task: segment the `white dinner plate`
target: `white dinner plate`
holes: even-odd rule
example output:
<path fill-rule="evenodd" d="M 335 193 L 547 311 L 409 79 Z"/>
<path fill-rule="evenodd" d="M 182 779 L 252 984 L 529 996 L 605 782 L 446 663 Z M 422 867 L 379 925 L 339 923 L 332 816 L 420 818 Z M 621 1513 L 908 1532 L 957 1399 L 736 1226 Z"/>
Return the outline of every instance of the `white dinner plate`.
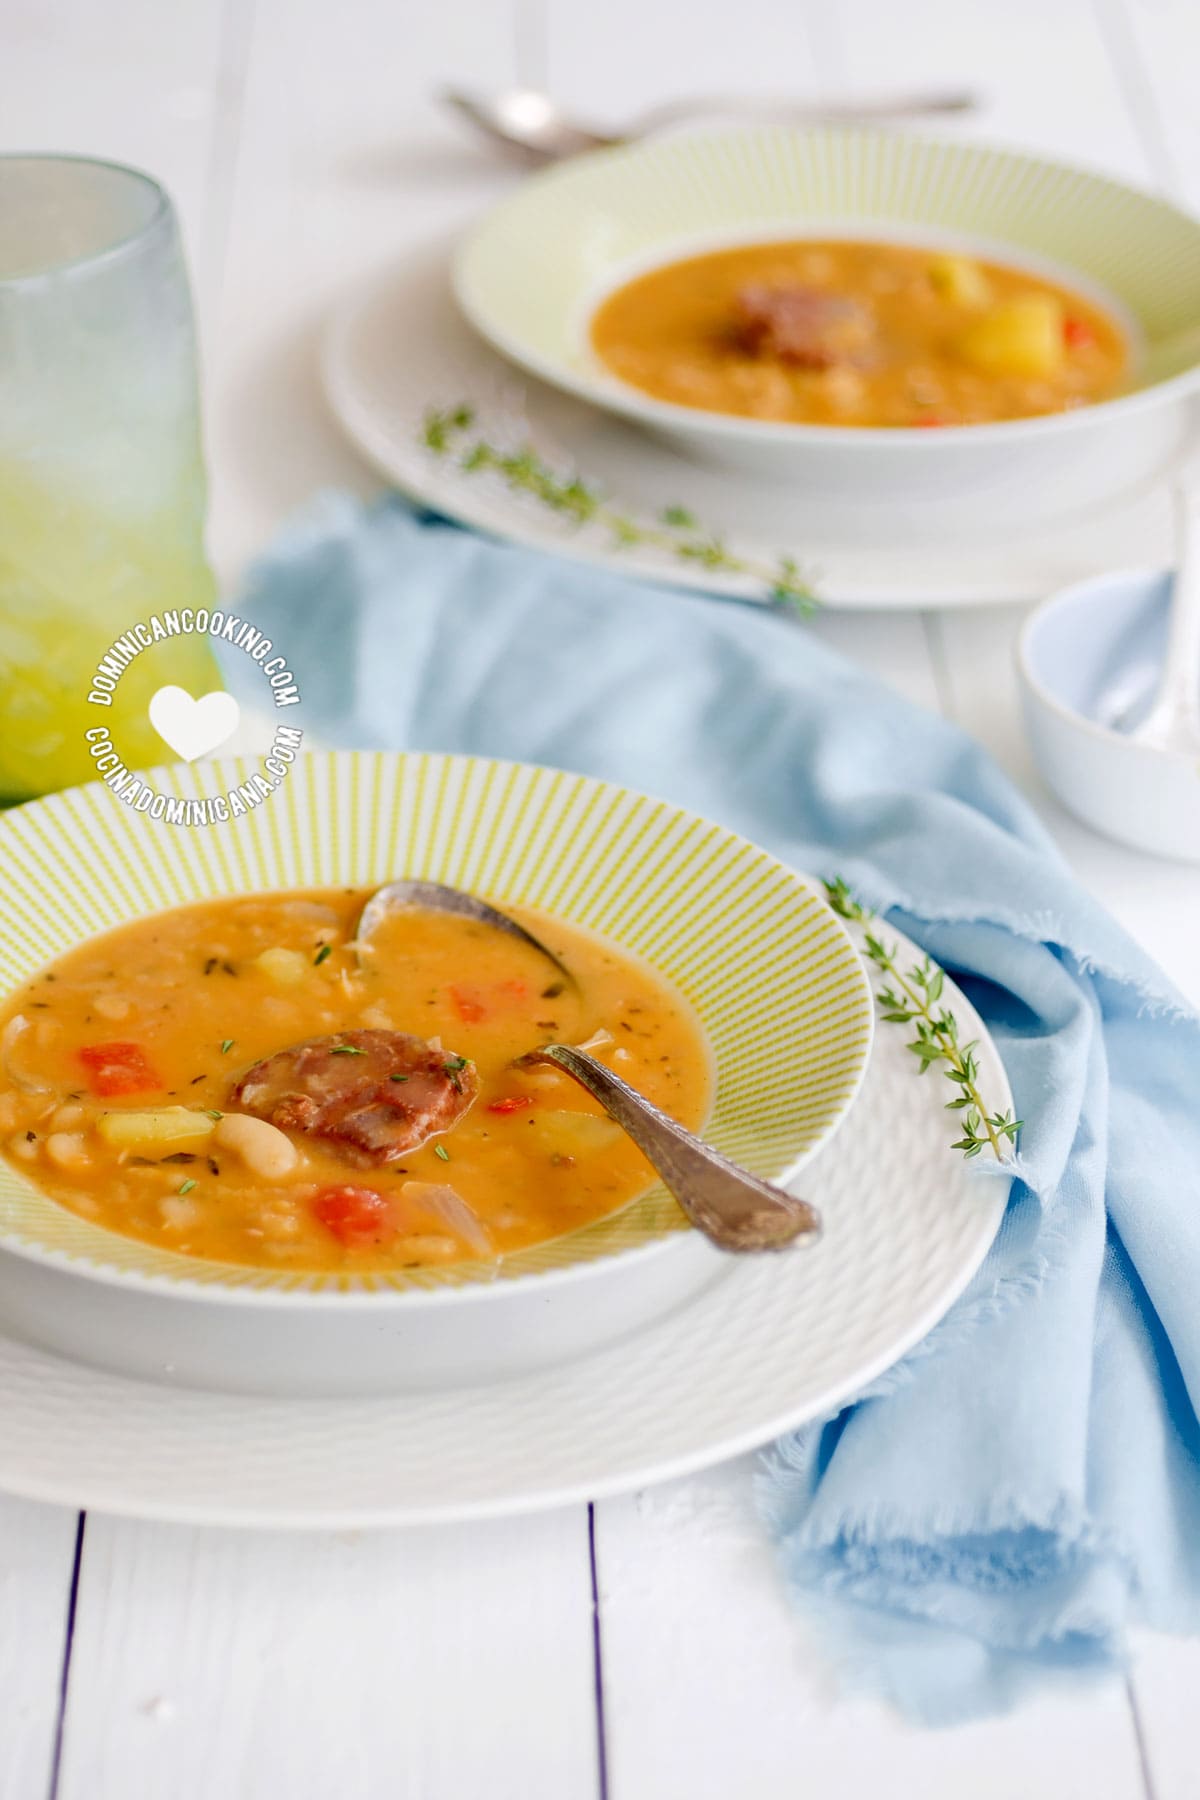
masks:
<path fill-rule="evenodd" d="M 819 526 L 801 533 L 796 524 L 797 496 L 787 483 L 755 478 L 686 458 L 650 433 L 544 384 L 501 359 L 462 319 L 449 287 L 450 245 L 442 243 L 408 254 L 403 264 L 345 302 L 330 322 L 323 349 L 323 379 L 332 410 L 353 442 L 391 483 L 438 512 L 501 538 L 650 579 L 724 595 L 763 599 L 764 585 L 642 546 L 615 547 L 612 533 L 599 525 L 578 526 L 490 472 L 465 473 L 450 456 L 436 457 L 421 441 L 426 412 L 468 402 L 477 412 L 480 430 L 507 451 L 529 442 L 555 469 L 581 474 L 623 512 L 651 524 L 664 507 L 683 506 L 743 559 L 769 565 L 789 555 L 809 579 L 822 603 L 835 608 L 950 607 L 990 602 L 1035 600 L 1062 586 L 1114 567 L 1167 565 L 1173 556 L 1168 484 L 1166 480 L 1079 518 L 1019 534 L 999 525 L 994 534 L 952 532 L 932 544 L 879 538 L 867 509 L 856 523 L 853 543 L 822 536 Z"/>
<path fill-rule="evenodd" d="M 1007 1200 L 1008 1179 L 985 1175 L 950 1146 L 958 1116 L 944 1110 L 945 1082 L 918 1076 L 902 1029 L 883 1024 L 877 1032 L 870 1068 L 851 1117 L 796 1183 L 821 1208 L 826 1228 L 819 1242 L 776 1257 L 730 1260 L 728 1272 L 660 1323 L 601 1352 L 535 1376 L 385 1399 L 271 1400 L 179 1389 L 107 1375 L 0 1337 L 0 1488 L 25 1496 L 126 1515 L 228 1525 L 352 1528 L 496 1516 L 595 1498 L 679 1475 L 752 1448 L 809 1419 L 830 1413 L 924 1336 L 966 1285 L 990 1245 Z M 1012 1101 L 998 1053 L 966 999 L 947 982 L 946 995 L 966 1038 L 979 1037 L 980 1086 L 989 1105 L 1005 1109 Z"/>

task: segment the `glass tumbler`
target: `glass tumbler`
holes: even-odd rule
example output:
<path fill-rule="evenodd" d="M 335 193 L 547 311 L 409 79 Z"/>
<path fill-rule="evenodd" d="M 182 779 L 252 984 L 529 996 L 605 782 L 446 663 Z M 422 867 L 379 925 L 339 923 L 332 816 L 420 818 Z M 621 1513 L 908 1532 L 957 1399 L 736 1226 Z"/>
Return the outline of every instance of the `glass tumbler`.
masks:
<path fill-rule="evenodd" d="M 144 173 L 74 156 L 0 156 L 0 803 L 18 801 L 95 776 L 85 730 L 103 723 L 127 767 L 142 767 L 171 758 L 147 717 L 149 699 L 161 685 L 176 684 L 198 697 L 222 684 L 203 637 L 175 634 L 142 650 L 121 672 L 106 709 L 88 701 L 94 671 L 110 647 L 132 628 L 172 609 L 210 607 L 214 589 L 203 546 L 205 484 L 200 441 L 193 318 L 175 216 L 165 192 Z"/>

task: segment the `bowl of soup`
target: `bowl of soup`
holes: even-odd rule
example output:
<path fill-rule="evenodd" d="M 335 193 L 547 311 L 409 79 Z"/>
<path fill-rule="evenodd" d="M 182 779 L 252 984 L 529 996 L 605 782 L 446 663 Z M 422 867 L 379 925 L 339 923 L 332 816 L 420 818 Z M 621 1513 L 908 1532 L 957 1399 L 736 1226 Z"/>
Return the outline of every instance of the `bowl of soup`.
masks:
<path fill-rule="evenodd" d="M 501 352 L 538 376 L 651 430 L 687 455 L 789 483 L 799 512 L 823 523 L 912 524 L 914 506 L 930 525 L 1051 517 L 1148 480 L 1171 463 L 1187 434 L 1186 400 L 1200 382 L 1200 224 L 1173 206 L 1097 174 L 986 146 L 867 131 L 812 132 L 764 127 L 678 136 L 590 156 L 534 177 L 482 220 L 459 249 L 453 283 L 464 314 Z"/>
<path fill-rule="evenodd" d="M 367 1392 L 499 1377 L 578 1354 L 660 1315 L 727 1271 L 729 1262 L 695 1233 L 634 1146 L 564 1072 L 528 1059 L 545 1042 L 580 1044 L 667 1112 L 758 1174 L 788 1180 L 840 1124 L 855 1098 L 870 1046 L 873 1006 L 859 955 L 815 886 L 735 835 L 664 802 L 559 771 L 434 755 L 340 753 L 301 758 L 276 795 L 230 808 L 248 773 L 235 759 L 161 771 L 148 784 L 164 804 L 138 813 L 98 782 L 13 810 L 0 820 L 5 879 L 0 920 L 0 1328 L 100 1366 L 185 1383 L 261 1392 Z M 359 929 L 370 897 L 402 876 L 483 896 L 528 936 L 412 902 Z"/>

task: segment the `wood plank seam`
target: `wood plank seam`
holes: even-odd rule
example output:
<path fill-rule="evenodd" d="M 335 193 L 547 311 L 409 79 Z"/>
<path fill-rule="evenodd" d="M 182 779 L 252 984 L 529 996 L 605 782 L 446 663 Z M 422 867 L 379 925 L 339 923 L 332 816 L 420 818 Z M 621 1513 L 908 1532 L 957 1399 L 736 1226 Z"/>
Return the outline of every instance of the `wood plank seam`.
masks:
<path fill-rule="evenodd" d="M 82 1511 L 78 1514 L 71 1575 L 64 1626 L 63 1649 L 48 1792 L 48 1800 L 57 1800 L 58 1795 L 63 1752 L 66 1715 L 87 1514 Z"/>

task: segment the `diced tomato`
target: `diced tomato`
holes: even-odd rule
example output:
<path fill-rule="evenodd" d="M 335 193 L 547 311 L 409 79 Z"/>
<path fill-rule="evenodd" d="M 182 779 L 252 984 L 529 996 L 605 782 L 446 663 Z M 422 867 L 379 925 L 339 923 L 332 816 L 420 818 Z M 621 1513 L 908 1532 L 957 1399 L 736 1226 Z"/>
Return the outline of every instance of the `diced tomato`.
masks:
<path fill-rule="evenodd" d="M 459 1018 L 465 1023 L 473 1024 L 481 1022 L 487 1017 L 487 1009 L 479 995 L 477 990 L 469 989 L 455 985 L 450 988 L 450 995 Z"/>
<path fill-rule="evenodd" d="M 486 1110 L 490 1113 L 502 1115 L 509 1115 L 533 1106 L 533 1098 L 526 1095 L 512 1095 L 497 1099 L 487 1105 Z"/>
<path fill-rule="evenodd" d="M 312 1209 L 316 1218 L 348 1249 L 364 1248 L 389 1239 L 396 1234 L 397 1224 L 388 1199 L 376 1191 L 347 1185 L 325 1188 L 313 1198 Z"/>
<path fill-rule="evenodd" d="M 918 428 L 937 428 L 944 427 L 948 422 L 945 418 L 934 415 L 923 415 L 914 422 Z"/>
<path fill-rule="evenodd" d="M 514 1004 L 524 1003 L 530 998 L 531 990 L 529 983 L 519 978 L 511 978 L 502 981 L 484 985 L 453 984 L 450 988 L 450 996 L 458 1016 L 464 1023 L 473 1024 L 482 1022 L 498 1011 L 511 1011 Z"/>
<path fill-rule="evenodd" d="M 100 1097 L 113 1097 L 162 1089 L 164 1084 L 152 1067 L 140 1045 L 129 1042 L 115 1042 L 105 1044 L 86 1046 L 79 1050 L 79 1059 L 89 1071 L 89 1084 L 93 1093 Z"/>
<path fill-rule="evenodd" d="M 1079 348 L 1092 344 L 1096 338 L 1092 327 L 1084 320 L 1074 316 L 1066 316 L 1063 325 L 1063 335 L 1066 345 L 1071 348 Z"/>

